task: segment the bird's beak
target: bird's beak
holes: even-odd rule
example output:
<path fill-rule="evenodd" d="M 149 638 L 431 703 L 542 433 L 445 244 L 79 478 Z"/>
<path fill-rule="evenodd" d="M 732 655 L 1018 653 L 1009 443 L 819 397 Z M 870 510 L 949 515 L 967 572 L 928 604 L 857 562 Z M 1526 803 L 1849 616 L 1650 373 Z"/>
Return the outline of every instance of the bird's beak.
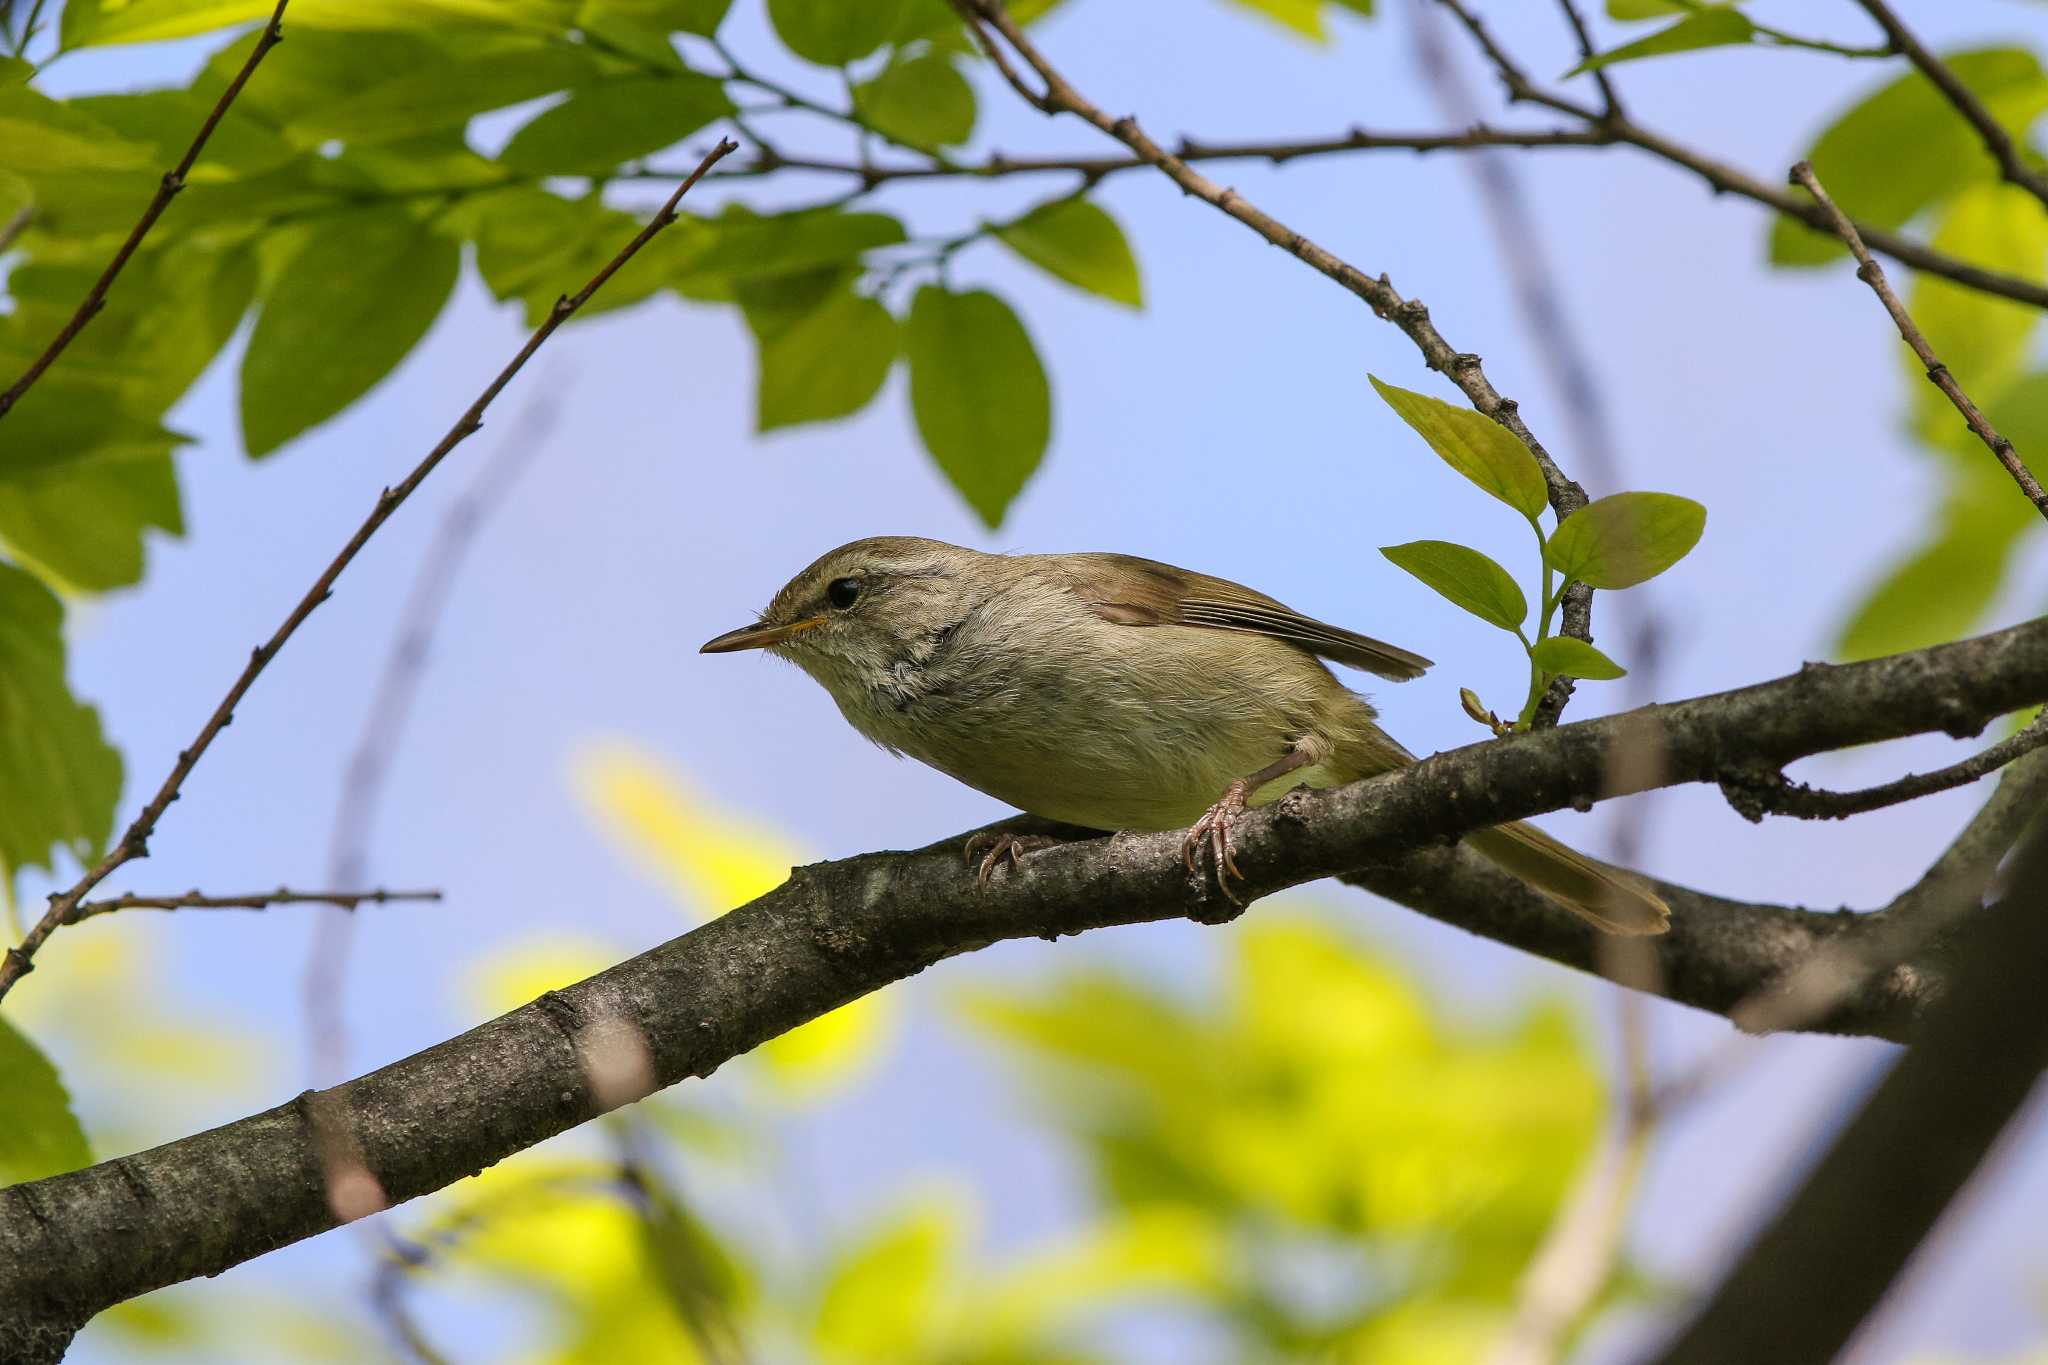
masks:
<path fill-rule="evenodd" d="M 771 647 L 784 642 L 803 632 L 824 624 L 827 617 L 820 615 L 784 624 L 758 624 L 729 631 L 706 642 L 700 648 L 700 653 L 718 653 Z"/>

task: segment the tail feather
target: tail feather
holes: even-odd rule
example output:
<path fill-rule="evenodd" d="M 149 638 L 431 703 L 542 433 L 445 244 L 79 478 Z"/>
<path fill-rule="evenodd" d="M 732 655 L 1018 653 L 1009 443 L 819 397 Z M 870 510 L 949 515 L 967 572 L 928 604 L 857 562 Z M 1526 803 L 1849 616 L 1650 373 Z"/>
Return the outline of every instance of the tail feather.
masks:
<path fill-rule="evenodd" d="M 1527 883 L 1553 901 L 1607 933 L 1632 936 L 1661 934 L 1668 930 L 1670 907 L 1646 882 L 1632 874 L 1588 858 L 1526 823 L 1517 822 L 1474 832 L 1464 841 L 1499 867 Z"/>

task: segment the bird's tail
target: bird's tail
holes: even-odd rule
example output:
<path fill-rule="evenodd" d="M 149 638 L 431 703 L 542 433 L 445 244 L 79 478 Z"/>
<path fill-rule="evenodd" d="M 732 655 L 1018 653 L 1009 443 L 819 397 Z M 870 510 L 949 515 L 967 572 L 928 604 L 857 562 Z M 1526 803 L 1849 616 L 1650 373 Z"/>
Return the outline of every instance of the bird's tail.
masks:
<path fill-rule="evenodd" d="M 1661 934 L 1668 930 L 1670 907 L 1644 880 L 1630 873 L 1590 859 L 1530 825 L 1518 822 L 1481 830 L 1467 836 L 1464 842 L 1490 861 L 1608 934 L 1635 936 Z"/>

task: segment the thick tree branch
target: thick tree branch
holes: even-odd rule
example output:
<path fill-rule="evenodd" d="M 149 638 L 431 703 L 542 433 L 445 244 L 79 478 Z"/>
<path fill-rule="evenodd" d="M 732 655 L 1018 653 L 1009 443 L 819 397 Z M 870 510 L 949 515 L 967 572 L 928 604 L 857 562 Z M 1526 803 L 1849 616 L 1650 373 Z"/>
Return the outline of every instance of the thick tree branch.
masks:
<path fill-rule="evenodd" d="M 716 162 L 737 148 L 737 144 L 723 139 L 682 182 L 647 224 L 573 296 L 563 295 L 528 340 L 440 440 L 399 484 L 384 489 L 363 522 L 267 640 L 252 649 L 250 657 L 189 747 L 180 751 L 168 775 L 115 845 L 65 891 L 51 895 L 48 907 L 19 945 L 8 949 L 0 961 L 0 997 L 33 968 L 33 956 L 51 934 L 73 920 L 88 894 L 121 865 L 147 856 L 148 839 L 198 761 L 233 718 L 235 709 L 269 663 L 317 607 L 330 596 L 335 582 L 364 546 L 452 450 L 482 426 L 483 413 L 545 341 L 656 234 L 676 220 L 679 201 Z"/>
<path fill-rule="evenodd" d="M 1384 273 L 1375 279 L 1262 210 L 1231 189 L 1217 185 L 1155 142 L 1130 115 L 1113 119 L 1065 80 L 1007 13 L 1000 0 L 953 0 L 1005 77 L 1021 97 L 1049 115 L 1072 113 L 1124 145 L 1183 189 L 1236 220 L 1365 301 L 1378 316 L 1393 323 L 1418 346 L 1428 367 L 1444 373 L 1466 396 L 1476 410 L 1504 426 L 1528 447 L 1544 474 L 1551 507 L 1561 522 L 1589 501 L 1581 485 L 1568 478 L 1519 416 L 1517 401 L 1502 396 L 1486 378 L 1479 355 L 1454 350 L 1433 325 L 1422 300 L 1402 298 Z M 1592 588 L 1575 582 L 1564 594 L 1563 632 L 1590 642 Z M 1536 711 L 1534 726 L 1539 729 L 1554 725 L 1573 690 L 1569 679 L 1556 678 Z M 1003 51 L 1005 43 L 1034 70 L 1045 89 L 1036 92 Z"/>
<path fill-rule="evenodd" d="M 1952 69 L 1923 45 L 1883 0 L 1857 0 L 1860 5 L 1884 31 L 1892 48 L 1906 56 L 1979 135 L 1987 152 L 1996 163 L 2003 179 L 2025 190 L 2048 207 L 2048 175 L 2026 163 L 2010 134 Z"/>
<path fill-rule="evenodd" d="M 1190 877 L 1178 858 L 1178 833 L 1105 836 L 1042 852 L 978 890 L 953 838 L 914 853 L 880 853 L 798 869 L 783 887 L 663 946 L 366 1077 L 154 1150 L 0 1191 L 0 1359 L 45 1360 L 94 1312 L 157 1286 L 211 1273 L 335 1225 L 312 1114 L 346 1125 L 346 1137 L 391 1202 L 424 1194 L 657 1087 L 711 1071 L 766 1039 L 941 960 L 1000 940 L 1183 917 L 1210 923 L 1236 914 L 1207 877 Z M 2048 620 L 1976 639 L 1852 666 L 1818 667 L 1752 687 L 1454 750 L 1390 775 L 1332 791 L 1299 792 L 1248 815 L 1239 827 L 1239 855 L 1252 896 L 1364 866 L 1388 867 L 1420 884 L 1468 880 L 1447 842 L 1480 827 L 1661 785 L 1715 780 L 1724 764 L 1774 762 L 1935 729 L 1971 733 L 1995 717 L 2048 697 Z M 1721 1010 L 1854 919 L 1675 895 L 1673 933 L 1654 941 L 1669 998 Z M 1591 959 L 1593 934 L 1581 923 L 1511 883 L 1470 927 L 1580 965 Z M 1833 1021 L 1898 1035 L 1910 1030 L 1930 986 Z M 1654 722 L 1666 741 L 1667 761 L 1657 769 L 1613 761 Z"/>
<path fill-rule="evenodd" d="M 160 178 L 158 186 L 144 212 L 70 319 L 20 377 L 0 394 L 0 419 L 4 417 L 101 310 L 113 283 L 175 196 L 185 188 L 186 179 L 224 115 L 268 52 L 282 40 L 281 21 L 289 0 L 279 0 L 246 60 L 216 102 L 180 161 Z"/>
<path fill-rule="evenodd" d="M 1937 355 L 1894 291 L 1853 224 L 1829 196 L 1807 161 L 1794 164 L 1789 177 L 1807 190 L 1858 262 L 1857 276 L 1871 287 L 1893 320 L 1901 336 L 1925 368 L 1926 377 L 1938 387 L 1964 419 L 1970 430 L 1984 443 L 2043 517 L 2048 519 L 2048 495 L 2006 437 L 1994 428 Z"/>
<path fill-rule="evenodd" d="M 2003 1133 L 2048 1066 L 2048 995 L 2041 990 L 2040 965 L 2048 956 L 2048 834 L 2037 834 L 2025 851 L 2012 893 L 1976 916 L 1948 997 L 1929 1013 L 1925 1028 L 1794 1196 L 1781 1208 L 1662 1360 L 1662 1365 L 1694 1365 L 1745 1360 L 1822 1361 L 1835 1359 Z"/>

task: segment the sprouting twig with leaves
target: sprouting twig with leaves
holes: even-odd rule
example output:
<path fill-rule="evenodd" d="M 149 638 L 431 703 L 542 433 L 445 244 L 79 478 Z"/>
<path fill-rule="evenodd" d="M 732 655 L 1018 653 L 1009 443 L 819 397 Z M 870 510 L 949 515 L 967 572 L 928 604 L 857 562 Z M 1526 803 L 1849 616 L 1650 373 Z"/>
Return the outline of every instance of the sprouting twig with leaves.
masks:
<path fill-rule="evenodd" d="M 1706 508 L 1690 499 L 1666 493 L 1626 492 L 1601 497 L 1545 530 L 1541 518 L 1547 508 L 1543 475 L 1523 444 L 1474 411 L 1370 378 L 1380 395 L 1454 470 L 1523 516 L 1537 539 L 1540 567 L 1535 638 L 1528 636 L 1529 600 L 1513 576 L 1485 553 L 1454 542 L 1427 539 L 1381 548 L 1385 557 L 1467 612 L 1518 637 L 1530 669 L 1527 692 L 1513 727 L 1528 730 L 1551 681 L 1558 677 L 1592 680 L 1618 679 L 1627 671 L 1588 641 L 1552 632 L 1559 606 L 1574 584 L 1609 591 L 1636 586 L 1678 562 L 1697 542 L 1704 528 Z"/>

